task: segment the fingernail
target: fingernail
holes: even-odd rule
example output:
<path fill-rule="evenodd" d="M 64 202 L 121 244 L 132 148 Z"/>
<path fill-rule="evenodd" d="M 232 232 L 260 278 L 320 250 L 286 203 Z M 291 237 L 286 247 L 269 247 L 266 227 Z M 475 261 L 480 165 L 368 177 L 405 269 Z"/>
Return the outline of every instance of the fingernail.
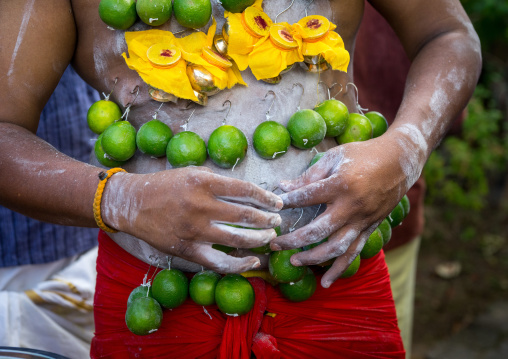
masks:
<path fill-rule="evenodd" d="M 282 222 L 282 219 L 280 215 L 277 215 L 277 217 L 273 224 L 274 228 L 275 227 L 279 226 Z"/>
<path fill-rule="evenodd" d="M 271 242 L 270 247 L 271 249 L 275 251 L 277 251 L 281 250 L 281 247 L 279 245 L 272 243 Z"/>
<path fill-rule="evenodd" d="M 293 264 L 295 266 L 302 266 L 302 264 L 300 260 L 296 259 L 292 259 L 290 260 L 291 264 Z"/>
<path fill-rule="evenodd" d="M 333 282 L 327 281 L 322 281 L 321 285 L 322 285 L 323 288 L 329 288 L 332 283 Z"/>
<path fill-rule="evenodd" d="M 260 261 L 258 260 L 253 264 L 253 268 L 259 268 L 261 265 Z"/>
<path fill-rule="evenodd" d="M 276 202 L 276 208 L 279 209 L 279 210 L 283 208 L 283 202 L 282 198 L 279 198 Z"/>

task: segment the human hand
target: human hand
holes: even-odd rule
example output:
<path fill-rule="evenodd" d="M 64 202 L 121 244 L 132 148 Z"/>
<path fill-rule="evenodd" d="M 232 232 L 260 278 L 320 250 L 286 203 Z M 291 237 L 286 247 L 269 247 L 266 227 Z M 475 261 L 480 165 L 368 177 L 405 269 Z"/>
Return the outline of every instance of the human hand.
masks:
<path fill-rule="evenodd" d="M 293 255 L 291 261 L 295 266 L 317 264 L 336 258 L 332 266 L 323 276 L 321 282 L 323 287 L 329 287 L 346 269 L 362 249 L 368 237 L 397 204 L 412 184 L 404 161 L 408 159 L 400 138 L 395 139 L 388 136 L 383 136 L 369 141 L 349 143 L 331 149 L 315 164 L 297 179 L 280 183 L 280 188 L 287 192 L 281 195 L 285 208 L 294 208 L 322 204 L 326 204 L 326 210 L 309 224 L 292 232 L 276 238 L 270 245 L 273 250 L 296 248 L 318 242 L 327 237 L 328 241 L 321 244 L 310 250 Z M 414 165 L 415 174 L 410 177 L 418 178 L 421 169 Z"/>
<path fill-rule="evenodd" d="M 147 174 L 117 173 L 109 179 L 102 201 L 102 216 L 106 224 L 118 230 L 136 236 L 162 252 L 180 257 L 221 273 L 237 273 L 260 267 L 260 260 L 252 256 L 242 258 L 233 257 L 212 248 L 214 243 L 240 248 L 252 248 L 264 245 L 276 237 L 274 228 L 280 224 L 282 218 L 276 212 L 282 208 L 282 201 L 278 196 L 251 183 L 214 174 L 210 169 L 203 167 L 189 167 Z M 231 227 L 224 223 L 253 228 L 263 228 L 256 230 Z"/>

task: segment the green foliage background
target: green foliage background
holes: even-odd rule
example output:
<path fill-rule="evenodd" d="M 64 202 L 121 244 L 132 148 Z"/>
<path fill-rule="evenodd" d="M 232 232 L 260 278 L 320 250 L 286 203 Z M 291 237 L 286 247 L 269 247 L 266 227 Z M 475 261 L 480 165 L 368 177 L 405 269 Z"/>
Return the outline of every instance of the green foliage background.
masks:
<path fill-rule="evenodd" d="M 428 187 L 427 204 L 436 205 L 444 204 L 452 208 L 459 208 L 471 210 L 481 210 L 487 205 L 505 205 L 507 185 L 508 154 L 508 28 L 508 0 L 463 0 L 462 4 L 470 17 L 482 43 L 483 69 L 479 84 L 467 108 L 467 113 L 459 134 L 446 137 L 439 147 L 433 152 L 424 170 L 424 174 Z"/>

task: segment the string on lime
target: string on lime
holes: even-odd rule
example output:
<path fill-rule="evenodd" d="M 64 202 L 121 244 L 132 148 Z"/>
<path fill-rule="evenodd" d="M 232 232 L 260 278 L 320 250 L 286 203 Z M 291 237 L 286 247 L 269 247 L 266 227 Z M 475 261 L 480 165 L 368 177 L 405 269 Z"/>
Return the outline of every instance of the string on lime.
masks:
<path fill-rule="evenodd" d="M 118 81 L 118 77 L 115 77 L 113 87 L 108 95 L 106 95 L 103 91 L 102 94 L 104 96 L 104 100 L 108 101 L 115 88 Z"/>
<path fill-rule="evenodd" d="M 132 102 L 130 102 L 126 105 L 125 106 L 126 108 L 122 116 L 121 115 L 121 119 L 123 119 L 126 121 L 128 121 L 128 117 L 130 110 L 131 106 L 133 105 L 137 98 L 139 94 L 139 87 L 137 84 L 136 87 L 129 93 L 133 94 L 136 93 L 136 94 Z"/>

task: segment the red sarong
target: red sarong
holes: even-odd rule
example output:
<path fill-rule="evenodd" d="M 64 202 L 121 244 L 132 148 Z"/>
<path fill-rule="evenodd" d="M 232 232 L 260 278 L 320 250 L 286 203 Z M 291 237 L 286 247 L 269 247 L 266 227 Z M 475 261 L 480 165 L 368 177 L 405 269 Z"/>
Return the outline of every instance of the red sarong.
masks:
<path fill-rule="evenodd" d="M 258 358 L 404 358 L 405 354 L 399 332 L 386 264 L 382 253 L 368 260 L 362 260 L 360 270 L 351 278 L 338 280 L 328 289 L 324 289 L 319 285 L 314 295 L 304 302 L 294 303 L 284 299 L 278 290 L 260 278 L 248 278 L 255 290 L 255 304 L 251 312 L 243 316 L 233 317 L 222 314 L 216 306 L 203 307 L 197 305 L 189 298 L 179 307 L 172 310 L 165 310 L 162 324 L 158 331 L 146 336 L 137 336 L 129 331 L 125 323 L 125 316 L 127 299 L 132 289 L 140 285 L 150 266 L 128 254 L 102 231 L 99 235 L 99 252 L 97 262 L 97 281 L 94 306 L 96 332 L 92 342 L 91 358 L 234 358 L 249 359 L 252 353 Z M 317 275 L 318 283 L 321 275 Z"/>

